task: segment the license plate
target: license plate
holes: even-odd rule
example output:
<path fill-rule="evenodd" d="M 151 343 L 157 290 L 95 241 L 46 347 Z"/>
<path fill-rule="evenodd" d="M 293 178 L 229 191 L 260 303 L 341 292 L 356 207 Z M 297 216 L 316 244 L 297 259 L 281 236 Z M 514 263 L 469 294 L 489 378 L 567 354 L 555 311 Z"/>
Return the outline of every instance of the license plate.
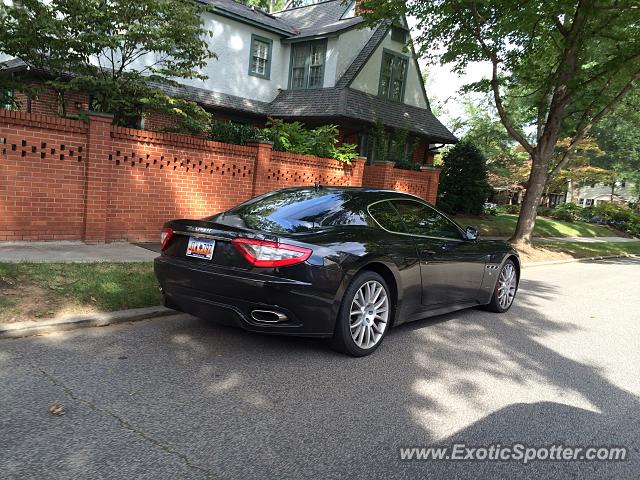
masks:
<path fill-rule="evenodd" d="M 208 240 L 190 236 L 186 251 L 186 256 L 203 259 L 211 260 L 213 255 L 215 244 L 215 240 Z"/>

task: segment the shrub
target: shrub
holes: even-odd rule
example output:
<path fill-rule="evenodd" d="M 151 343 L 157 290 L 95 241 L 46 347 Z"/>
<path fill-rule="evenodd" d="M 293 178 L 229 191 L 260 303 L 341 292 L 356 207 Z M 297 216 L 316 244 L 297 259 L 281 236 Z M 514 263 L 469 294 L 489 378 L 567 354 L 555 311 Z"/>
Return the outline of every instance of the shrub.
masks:
<path fill-rule="evenodd" d="M 345 163 L 350 164 L 352 160 L 358 156 L 356 145 L 345 143 L 338 145 L 338 127 L 334 125 L 327 125 L 309 129 L 299 122 L 285 122 L 280 119 L 269 119 L 266 128 L 259 128 L 255 126 L 232 122 L 215 121 L 211 123 L 209 135 L 210 139 L 226 143 L 244 145 L 253 140 L 272 141 L 274 150 L 292 153 L 310 155 L 327 158 L 332 158 Z"/>
<path fill-rule="evenodd" d="M 621 223 L 630 221 L 634 215 L 633 211 L 629 208 L 606 202 L 601 202 L 592 209 L 593 216 L 597 216 L 605 222 L 603 223 Z"/>
<path fill-rule="evenodd" d="M 171 97 L 161 92 L 154 92 L 147 98 L 141 100 L 146 107 L 152 110 L 169 114 L 174 119 L 174 125 L 164 130 L 175 133 L 183 133 L 193 135 L 201 135 L 206 132 L 211 120 L 211 115 L 196 103 L 187 99 Z"/>
<path fill-rule="evenodd" d="M 512 205 L 498 205 L 496 208 L 497 213 L 510 214 L 519 214 L 520 210 L 520 205 L 514 205 L 516 204 Z"/>
<path fill-rule="evenodd" d="M 211 122 L 209 137 L 212 140 L 231 144 L 244 145 L 253 140 L 269 140 L 269 133 L 255 126 L 240 123 L 215 120 Z"/>
<path fill-rule="evenodd" d="M 549 216 L 554 219 L 562 221 L 572 222 L 581 219 L 582 207 L 572 203 L 564 203 L 557 206 L 552 209 Z"/>
<path fill-rule="evenodd" d="M 553 209 L 552 207 L 548 207 L 540 206 L 537 210 L 537 214 L 543 216 L 549 217 L 552 215 Z"/>
<path fill-rule="evenodd" d="M 486 158 L 474 144 L 468 141 L 461 141 L 448 151 L 443 160 L 443 167 L 440 179 L 439 198 L 440 203 L 450 208 L 453 214 L 463 213 L 467 214 L 478 215 L 483 212 L 483 206 L 491 190 L 487 180 Z"/>
<path fill-rule="evenodd" d="M 636 213 L 629 207 L 604 202 L 597 205 L 591 209 L 591 216 L 589 220 L 595 223 L 599 223 L 609 225 L 637 237 L 640 235 L 640 215 Z"/>

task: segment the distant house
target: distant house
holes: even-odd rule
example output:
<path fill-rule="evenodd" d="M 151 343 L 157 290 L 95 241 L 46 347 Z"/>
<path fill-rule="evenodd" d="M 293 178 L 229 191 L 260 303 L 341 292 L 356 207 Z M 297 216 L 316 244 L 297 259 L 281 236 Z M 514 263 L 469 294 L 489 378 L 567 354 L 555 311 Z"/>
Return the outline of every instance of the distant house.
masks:
<path fill-rule="evenodd" d="M 638 202 L 638 194 L 633 183 L 622 181 L 614 184 L 595 183 L 590 185 L 584 185 L 574 190 L 570 196 L 568 201 L 572 201 L 578 205 L 585 207 L 594 206 L 600 203 L 606 203 L 610 202 L 618 204 L 626 204 L 632 202 Z"/>
<path fill-rule="evenodd" d="M 209 62 L 202 72 L 210 77 L 206 80 L 183 80 L 178 87 L 163 87 L 168 93 L 192 99 L 211 112 L 215 118 L 260 124 L 270 117 L 302 121 L 311 125 L 333 123 L 339 125 L 341 141 L 359 144 L 360 155 L 375 159 L 375 145 L 369 133 L 377 119 L 390 129 L 405 129 L 409 133 L 407 149 L 416 163 L 431 164 L 437 147 L 457 141 L 455 136 L 432 114 L 406 21 L 395 24 L 385 22 L 376 28 L 360 28 L 363 20 L 358 14 L 357 1 L 346 4 L 341 0 L 331 0 L 269 14 L 230 0 L 206 0 L 213 8 L 213 12 L 204 14 L 205 27 L 213 33 L 210 43 L 219 58 Z M 55 102 L 45 96 L 29 99 L 15 91 L 15 97 L 24 109 L 44 114 Z M 69 97 L 68 111 L 87 109 L 90 100 L 90 92 Z M 28 71 L 29 66 L 15 59 L 5 62 L 0 68 L 5 74 Z M 166 119 L 149 113 L 144 120 L 144 129 L 160 129 L 166 126 Z M 47 73 L 31 71 L 33 77 Z"/>

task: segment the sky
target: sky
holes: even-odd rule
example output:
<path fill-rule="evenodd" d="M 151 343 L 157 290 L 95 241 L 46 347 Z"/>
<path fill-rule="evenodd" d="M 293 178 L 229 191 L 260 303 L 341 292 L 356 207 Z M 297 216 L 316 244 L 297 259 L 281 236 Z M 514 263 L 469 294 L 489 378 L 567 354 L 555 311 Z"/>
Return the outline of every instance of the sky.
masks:
<path fill-rule="evenodd" d="M 425 86 L 429 100 L 432 104 L 442 104 L 444 108 L 440 119 L 446 124 L 450 124 L 452 120 L 461 117 L 464 113 L 462 100 L 463 96 L 460 90 L 465 84 L 469 83 L 476 82 L 490 75 L 490 64 L 483 62 L 476 62 L 469 65 L 464 75 L 459 75 L 451 70 L 450 65 L 428 64 L 423 60 L 419 60 L 420 66 L 423 70 L 428 70 L 429 74 L 428 82 Z"/>
<path fill-rule="evenodd" d="M 444 104 L 444 109 L 438 118 L 446 125 L 450 127 L 454 119 L 463 116 L 464 112 L 460 88 L 468 83 L 476 82 L 484 78 L 489 78 L 491 74 L 491 64 L 487 62 L 474 62 L 468 65 L 464 75 L 459 75 L 451 70 L 451 65 L 441 65 L 437 63 L 433 64 L 422 59 L 418 59 L 421 69 L 429 72 L 429 78 L 426 87 L 427 95 L 432 106 L 436 104 Z M 408 27 L 412 30 L 412 37 L 416 37 L 416 18 L 407 17 Z"/>

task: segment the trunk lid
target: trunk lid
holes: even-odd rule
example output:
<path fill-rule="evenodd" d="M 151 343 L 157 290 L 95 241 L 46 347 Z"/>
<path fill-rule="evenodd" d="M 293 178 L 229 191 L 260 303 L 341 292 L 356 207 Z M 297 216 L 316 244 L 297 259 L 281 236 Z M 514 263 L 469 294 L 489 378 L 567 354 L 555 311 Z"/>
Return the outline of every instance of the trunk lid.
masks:
<path fill-rule="evenodd" d="M 249 229 L 236 226 L 219 223 L 212 220 L 179 219 L 168 222 L 163 226 L 173 229 L 173 234 L 166 248 L 161 254 L 171 257 L 177 257 L 184 260 L 209 265 L 224 266 L 249 269 L 251 267 L 230 241 L 236 238 L 249 238 L 262 240 L 279 241 L 277 236 L 253 231 Z M 187 249 L 190 239 L 196 239 L 206 246 L 214 241 L 212 259 L 187 256 Z"/>

